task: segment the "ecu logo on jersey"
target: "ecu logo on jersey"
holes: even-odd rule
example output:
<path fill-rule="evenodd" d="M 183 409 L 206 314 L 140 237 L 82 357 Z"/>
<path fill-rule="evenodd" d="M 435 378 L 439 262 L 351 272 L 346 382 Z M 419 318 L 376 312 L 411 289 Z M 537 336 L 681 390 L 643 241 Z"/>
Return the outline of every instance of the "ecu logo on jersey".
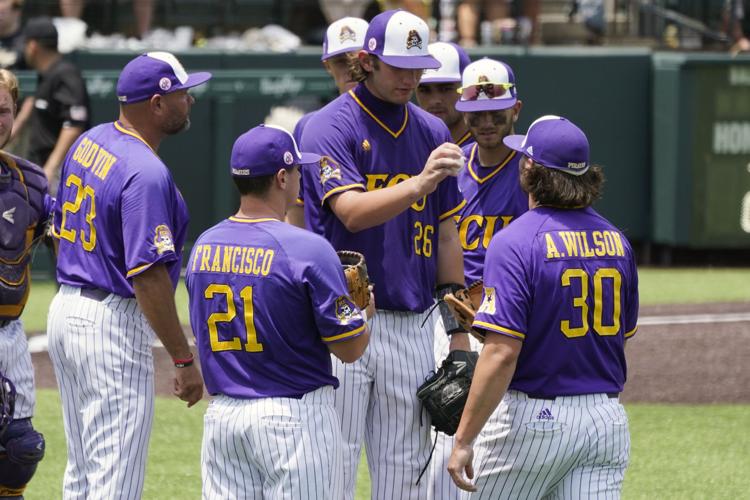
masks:
<path fill-rule="evenodd" d="M 342 43 L 348 41 L 356 42 L 356 35 L 355 31 L 350 28 L 351 27 L 345 25 L 341 29 L 339 36 L 339 41 Z"/>
<path fill-rule="evenodd" d="M 174 252 L 175 248 L 171 232 L 168 226 L 163 224 L 157 226 L 155 229 L 154 243 L 158 256 L 168 251 Z"/>
<path fill-rule="evenodd" d="M 410 30 L 408 34 L 406 42 L 406 46 L 407 50 L 416 47 L 422 50 L 422 39 L 417 31 L 418 30 Z"/>
<path fill-rule="evenodd" d="M 496 297 L 495 288 L 493 287 L 484 287 L 484 299 L 477 312 L 489 314 L 495 314 L 496 310 L 495 297 Z"/>
<path fill-rule="evenodd" d="M 361 318 L 361 314 L 352 301 L 347 296 L 339 296 L 335 302 L 335 313 L 341 325 L 345 325 L 351 322 L 352 320 Z"/>
<path fill-rule="evenodd" d="M 326 182 L 332 179 L 342 179 L 341 169 L 339 165 L 331 158 L 327 156 L 322 156 L 319 162 L 320 168 L 320 181 L 323 186 Z"/>
<path fill-rule="evenodd" d="M 364 139 L 361 144 L 362 150 L 366 152 L 369 152 L 371 149 L 371 145 L 367 139 Z"/>

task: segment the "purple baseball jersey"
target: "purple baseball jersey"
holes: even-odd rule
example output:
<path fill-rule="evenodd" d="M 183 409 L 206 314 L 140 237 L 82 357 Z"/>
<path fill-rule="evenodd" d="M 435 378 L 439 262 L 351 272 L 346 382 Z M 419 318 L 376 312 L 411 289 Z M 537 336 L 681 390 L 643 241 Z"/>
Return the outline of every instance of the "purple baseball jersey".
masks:
<path fill-rule="evenodd" d="M 624 341 L 636 333 L 638 312 L 638 278 L 633 252 L 625 236 L 591 208 L 568 210 L 539 207 L 523 215 L 493 238 L 487 253 L 484 272 L 484 297 L 474 322 L 475 327 L 518 339 L 523 342 L 516 369 L 509 388 L 542 397 L 622 392 L 626 377 Z"/>
<path fill-rule="evenodd" d="M 520 188 L 519 175 L 519 154 L 513 151 L 499 164 L 487 167 L 480 165 L 478 149 L 476 142 L 462 148 L 467 159 L 467 166 L 458 175 L 458 187 L 465 201 L 455 218 L 464 255 L 464 273 L 467 286 L 482 278 L 486 251 L 494 234 L 528 210 L 528 195 Z"/>
<path fill-rule="evenodd" d="M 186 280 L 189 297 L 191 326 L 196 336 L 205 383 L 209 393 L 247 399 L 267 397 L 298 397 L 325 385 L 338 386 L 338 381 L 332 374 L 331 357 L 326 344 L 354 338 L 364 333 L 365 325 L 360 311 L 350 299 L 341 264 L 330 243 L 318 235 L 271 218 L 253 219 L 231 217 L 204 232 L 196 242 L 188 262 Z"/>
<path fill-rule="evenodd" d="M 337 250 L 351 250 L 363 253 L 366 258 L 370 277 L 375 286 L 376 303 L 380 309 L 422 312 L 434 303 L 432 292 L 436 283 L 437 248 L 440 222 L 457 213 L 460 199 L 455 178 L 449 177 L 440 183 L 436 191 L 416 202 L 408 209 L 384 224 L 355 233 L 350 233 L 325 203 L 331 196 L 351 189 L 372 191 L 392 186 L 421 172 L 430 153 L 440 144 L 452 141 L 448 129 L 441 120 L 412 104 L 398 105 L 385 102 L 373 96 L 363 83 L 316 112 L 304 129 L 301 149 L 323 155 L 319 168 L 303 168 L 306 219 L 310 228 L 322 227 L 322 233 Z"/>
<path fill-rule="evenodd" d="M 470 131 L 467 131 L 459 140 L 454 143 L 459 146 L 463 148 L 463 147 L 471 145 L 475 143 L 475 140 L 473 136 Z"/>
<path fill-rule="evenodd" d="M 164 163 L 138 134 L 115 122 L 96 126 L 80 136 L 70 149 L 63 164 L 54 217 L 54 233 L 59 239 L 57 278 L 60 283 L 78 287 L 95 287 L 126 297 L 135 297 L 130 279 L 158 262 L 165 265 L 175 287 L 179 279 L 181 256 L 188 225 L 187 207 Z"/>

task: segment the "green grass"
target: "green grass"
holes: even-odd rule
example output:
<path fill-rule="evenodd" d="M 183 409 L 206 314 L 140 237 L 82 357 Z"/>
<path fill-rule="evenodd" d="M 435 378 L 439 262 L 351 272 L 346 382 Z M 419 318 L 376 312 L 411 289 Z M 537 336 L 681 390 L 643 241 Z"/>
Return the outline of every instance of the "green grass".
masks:
<path fill-rule="evenodd" d="M 750 435 L 746 428 L 750 418 L 750 405 L 723 406 L 649 405 L 627 405 L 632 435 L 631 465 L 626 475 L 623 499 L 726 499 L 745 498 L 750 488 Z M 157 398 L 155 422 L 152 436 L 143 499 L 200 498 L 200 445 L 202 433 L 202 419 L 205 403 L 188 410 L 183 403 L 171 398 Z M 47 453 L 27 491 L 26 500 L 46 500 L 60 497 L 61 483 L 66 457 L 59 398 L 55 390 L 39 390 L 35 426 L 44 434 L 47 441 Z M 363 500 L 369 497 L 369 481 L 364 461 L 360 467 L 356 499 Z"/>
<path fill-rule="evenodd" d="M 667 269 L 657 268 L 641 268 L 639 272 L 641 305 L 685 303 L 730 302 L 750 301 L 750 268 L 729 269 L 719 268 L 694 269 L 682 268 Z M 34 282 L 27 307 L 22 317 L 27 331 L 32 332 L 44 331 L 46 327 L 46 318 L 49 304 L 56 291 L 55 285 L 51 282 L 40 281 Z M 182 324 L 189 324 L 187 305 L 187 293 L 183 282 L 177 288 L 176 298 L 179 316 Z"/>

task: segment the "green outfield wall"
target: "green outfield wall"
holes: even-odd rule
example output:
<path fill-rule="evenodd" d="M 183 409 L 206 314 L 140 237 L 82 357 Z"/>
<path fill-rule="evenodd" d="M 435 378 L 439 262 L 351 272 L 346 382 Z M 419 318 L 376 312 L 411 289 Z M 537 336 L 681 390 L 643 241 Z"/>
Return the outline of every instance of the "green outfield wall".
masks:
<path fill-rule="evenodd" d="M 731 58 L 723 55 L 656 53 L 643 49 L 569 48 L 510 48 L 471 52 L 472 59 L 488 56 L 503 60 L 513 67 L 523 107 L 516 131 L 522 134 L 534 119 L 545 114 L 562 114 L 580 125 L 590 138 L 593 161 L 603 166 L 607 179 L 604 197 L 596 207 L 626 232 L 631 241 L 700 248 L 726 248 L 750 245 L 750 57 Z M 215 75 L 208 85 L 194 89 L 196 98 L 190 130 L 165 141 L 160 151 L 189 205 L 191 215 L 190 240 L 235 209 L 237 200 L 227 171 L 232 142 L 241 133 L 263 121 L 273 106 L 293 106 L 309 112 L 335 97 L 334 85 L 320 65 L 320 50 L 307 47 L 294 54 L 228 54 L 198 50 L 178 55 L 188 70 L 211 70 Z M 125 52 L 79 52 L 70 56 L 83 70 L 92 100 L 94 124 L 114 120 L 117 115 L 115 84 L 119 69 L 133 56 Z M 35 78 L 32 73 L 21 73 L 22 93 L 33 93 Z"/>

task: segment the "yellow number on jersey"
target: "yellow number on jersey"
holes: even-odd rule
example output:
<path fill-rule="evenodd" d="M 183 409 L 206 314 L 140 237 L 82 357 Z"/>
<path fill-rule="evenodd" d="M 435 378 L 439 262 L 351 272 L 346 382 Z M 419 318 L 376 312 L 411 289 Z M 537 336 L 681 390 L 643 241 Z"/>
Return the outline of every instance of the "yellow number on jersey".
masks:
<path fill-rule="evenodd" d="M 431 225 L 424 225 L 419 221 L 415 221 L 414 226 L 417 232 L 414 238 L 414 243 L 415 255 L 422 256 L 429 258 L 432 254 L 432 239 L 434 235 L 434 227 Z"/>
<path fill-rule="evenodd" d="M 593 279 L 594 301 L 594 332 L 601 336 L 609 336 L 616 335 L 620 328 L 621 305 L 620 301 L 622 277 L 619 271 L 614 268 L 600 268 L 595 274 Z M 573 297 L 573 306 L 580 309 L 580 327 L 570 327 L 570 320 L 561 320 L 560 325 L 560 330 L 567 338 L 573 338 L 585 336 L 589 330 L 588 316 L 589 310 L 587 303 L 589 284 L 589 276 L 584 269 L 568 269 L 562 274 L 561 283 L 563 287 L 571 286 L 571 280 L 579 279 L 581 288 L 581 295 Z M 613 325 L 603 325 L 603 288 L 605 279 L 611 279 L 613 290 Z"/>
<path fill-rule="evenodd" d="M 211 348 L 214 352 L 242 350 L 241 338 L 237 335 L 230 340 L 219 340 L 217 323 L 230 323 L 236 316 L 236 310 L 234 302 L 234 294 L 232 288 L 225 284 L 209 284 L 204 293 L 204 297 L 209 300 L 217 294 L 225 295 L 228 309 L 224 312 L 214 312 L 208 318 L 207 323 Z M 243 299 L 244 321 L 246 342 L 244 350 L 248 352 L 263 352 L 263 345 L 257 341 L 257 334 L 254 322 L 252 286 L 246 286 L 241 291 L 239 296 Z"/>
<path fill-rule="evenodd" d="M 91 186 L 87 185 L 84 186 L 81 178 L 74 174 L 70 174 L 65 181 L 65 187 L 76 186 L 76 193 L 74 201 L 66 201 L 62 206 L 62 217 L 60 231 L 60 237 L 69 241 L 75 244 L 79 232 L 75 229 L 66 229 L 65 225 L 69 214 L 72 215 L 78 213 L 84 200 L 88 198 L 90 200 L 89 207 L 85 217 L 86 222 L 89 228 L 88 238 L 83 229 L 80 229 L 80 238 L 83 249 L 89 252 L 93 250 L 96 244 L 96 230 L 93 221 L 96 216 L 95 201 L 95 191 Z"/>

